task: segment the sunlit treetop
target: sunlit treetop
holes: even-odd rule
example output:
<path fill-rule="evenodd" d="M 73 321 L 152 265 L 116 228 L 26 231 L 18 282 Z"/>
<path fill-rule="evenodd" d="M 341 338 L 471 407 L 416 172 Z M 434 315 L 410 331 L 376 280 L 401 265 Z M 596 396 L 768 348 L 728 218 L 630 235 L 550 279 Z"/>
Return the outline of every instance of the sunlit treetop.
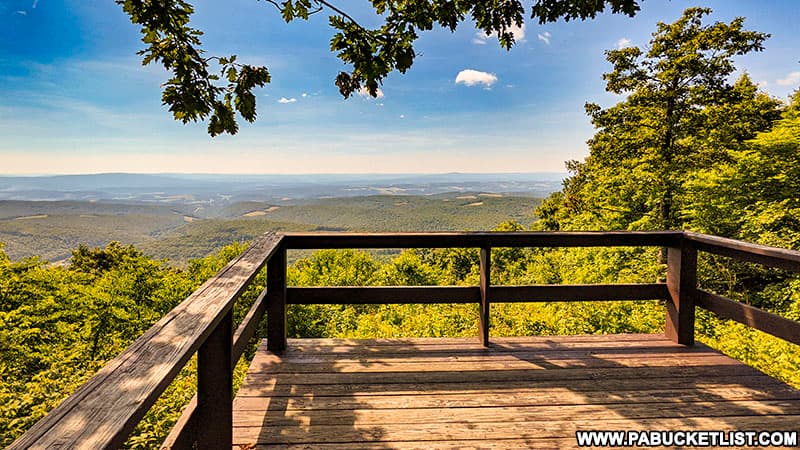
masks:
<path fill-rule="evenodd" d="M 341 72 L 335 76 L 335 84 L 346 99 L 359 90 L 375 96 L 384 78 L 394 71 L 405 73 L 413 64 L 416 53 L 413 45 L 421 32 L 439 27 L 454 31 L 460 23 L 468 21 L 484 33 L 497 35 L 501 48 L 510 49 L 514 44 L 513 28 L 522 26 L 526 16 L 541 24 L 555 21 L 593 18 L 607 9 L 616 14 L 636 15 L 640 0 L 536 0 L 527 12 L 522 0 L 371 0 L 371 5 L 383 23 L 375 28 L 366 28 L 340 7 L 327 0 L 263 0 L 288 22 L 298 19 L 308 20 L 316 14 L 325 13 L 334 32 L 331 42 L 331 50 L 352 69 L 348 72 Z M 176 119 L 184 123 L 208 119 L 208 132 L 212 137 L 224 133 L 235 134 L 238 130 L 236 113 L 249 122 L 256 120 L 256 98 L 252 90 L 271 82 L 267 67 L 239 63 L 235 56 L 207 56 L 202 48 L 201 31 L 189 26 L 194 7 L 184 0 L 115 0 L 130 17 L 132 22 L 141 26 L 142 40 L 147 47 L 139 52 L 145 65 L 156 61 L 173 74 L 163 85 L 162 100 Z"/>

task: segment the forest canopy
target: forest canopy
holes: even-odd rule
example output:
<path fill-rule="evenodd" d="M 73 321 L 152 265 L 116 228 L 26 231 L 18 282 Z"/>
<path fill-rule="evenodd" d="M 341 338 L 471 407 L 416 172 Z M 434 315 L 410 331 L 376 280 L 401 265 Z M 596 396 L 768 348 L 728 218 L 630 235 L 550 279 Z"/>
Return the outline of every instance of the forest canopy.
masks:
<path fill-rule="evenodd" d="M 510 221 L 498 225 L 495 231 L 544 230 L 628 230 L 687 229 L 792 249 L 800 249 L 800 90 L 786 104 L 761 92 L 746 73 L 735 78 L 734 56 L 762 50 L 767 34 L 745 29 L 744 19 L 708 24 L 709 9 L 691 7 L 673 24 L 658 23 L 648 48 L 629 47 L 606 52 L 613 69 L 604 76 L 608 90 L 626 95 L 608 109 L 588 102 L 585 109 L 596 128 L 586 160 L 566 163 L 572 175 L 537 210 L 538 219 L 529 226 Z M 112 243 L 103 248 L 78 247 L 66 266 L 55 266 L 36 258 L 13 261 L 0 249 L 0 405 L 0 446 L 9 444 L 195 289 L 245 248 L 235 243 L 180 270 L 124 244 Z M 289 285 L 475 285 L 479 283 L 478 249 L 411 249 L 387 256 L 345 249 L 295 255 L 287 273 Z M 492 249 L 492 283 L 514 285 L 537 284 L 649 283 L 664 281 L 665 269 L 655 248 L 613 248 L 591 249 Z M 288 327 L 291 337 L 476 336 L 478 305 L 291 305 Z M 663 332 L 665 307 L 656 301 L 632 302 L 513 304 L 493 304 L 491 320 L 494 335 Z M 699 283 L 704 289 L 800 321 L 800 276 L 704 254 L 699 263 Z M 697 311 L 696 338 L 775 377 L 800 388 L 800 347 L 704 312 Z M 128 440 L 128 448 L 153 448 L 162 440 L 193 393 L 195 369 L 190 363 Z M 536 12 L 541 19 L 590 17 L 596 11 L 564 8 L 571 2 L 538 2 L 556 9 Z M 234 313 L 238 321 L 256 297 L 263 277 L 243 296 Z M 123 2 L 136 18 L 138 9 L 155 3 Z M 324 2 L 285 2 L 295 8 Z M 212 107 L 217 97 L 205 97 L 208 104 L 194 108 Z M 177 26 L 187 28 L 189 12 Z M 395 2 L 373 2 L 389 9 Z M 513 22 L 501 21 L 492 26 L 502 28 Z M 609 2 L 625 13 L 624 3 Z M 515 2 L 486 2 L 494 7 Z M 301 9 L 288 19 L 307 14 Z M 171 6 L 189 8 L 178 1 Z"/>

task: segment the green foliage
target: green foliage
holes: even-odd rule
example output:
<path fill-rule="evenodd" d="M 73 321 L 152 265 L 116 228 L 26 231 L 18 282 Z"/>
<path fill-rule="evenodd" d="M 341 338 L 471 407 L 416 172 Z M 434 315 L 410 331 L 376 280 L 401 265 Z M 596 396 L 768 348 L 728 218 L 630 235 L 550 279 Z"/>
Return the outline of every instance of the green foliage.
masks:
<path fill-rule="evenodd" d="M 684 228 L 786 248 L 800 249 L 800 110 L 800 91 L 787 106 L 761 93 L 745 73 L 730 85 L 734 56 L 761 50 L 766 34 L 744 30 L 742 17 L 727 23 L 702 24 L 710 9 L 690 8 L 673 24 L 659 23 L 647 50 L 633 47 L 606 52 L 614 70 L 604 76 L 609 91 L 629 96 L 607 110 L 588 103 L 586 109 L 598 131 L 589 142 L 590 154 L 583 162 L 571 161 L 566 164 L 572 175 L 564 181 L 563 188 L 540 205 L 535 230 L 679 229 Z M 796 320 L 800 309 L 800 279 L 796 274 L 700 253 L 698 273 L 699 286 L 731 298 Z M 800 382 L 797 373 L 800 351 L 799 347 L 700 311 L 696 323 L 698 339 L 796 386 Z M 607 282 L 613 279 L 633 281 L 641 277 L 661 279 L 662 268 L 650 250 L 584 249 L 543 252 L 552 263 L 541 272 L 549 282 Z M 599 322 L 577 308 L 571 311 L 569 328 L 592 332 L 609 329 L 658 329 L 660 323 L 645 310 L 635 321 L 628 323 L 606 310 L 596 310 Z M 531 329 L 562 333 L 568 330 L 551 326 L 544 320 L 534 320 Z"/>
<path fill-rule="evenodd" d="M 15 260 L 35 255 L 52 262 L 67 262 L 73 249 L 82 244 L 93 247 L 105 247 L 109 242 L 118 241 L 134 245 L 146 255 L 159 259 L 169 258 L 171 264 L 182 267 L 190 260 L 205 257 L 234 242 L 252 240 L 267 230 L 280 231 L 350 230 L 355 231 L 438 231 L 485 230 L 505 220 L 529 221 L 540 200 L 536 198 L 467 192 L 457 194 L 423 195 L 388 195 L 309 200 L 299 200 L 290 205 L 283 204 L 275 211 L 269 203 L 252 201 L 235 203 L 211 214 L 222 214 L 219 218 L 198 219 L 189 217 L 192 209 L 182 205 L 152 205 L 112 204 L 74 201 L 42 202 L 0 201 L 0 241 L 5 242 L 8 255 Z M 189 211 L 174 211 L 186 207 Z"/>
<path fill-rule="evenodd" d="M 454 2 L 450 0 L 435 0 L 428 2 L 407 2 L 399 0 L 372 0 L 371 5 L 382 24 L 374 29 L 365 28 L 343 10 L 324 0 L 266 0 L 276 8 L 287 23 L 296 19 L 309 20 L 310 16 L 328 9 L 331 13 L 327 22 L 335 31 L 330 47 L 344 63 L 352 67 L 350 72 L 339 72 L 334 83 L 345 98 L 362 89 L 375 97 L 384 78 L 394 71 L 405 73 L 413 64 L 416 52 L 413 46 L 421 31 L 427 31 L 436 26 L 452 31 L 469 17 L 476 27 L 487 34 L 497 34 L 501 47 L 509 49 L 515 44 L 511 26 L 522 26 L 525 10 L 520 0 L 473 0 Z M 184 0 L 159 1 L 115 0 L 134 24 L 141 25 L 142 42 L 148 46 L 139 52 L 145 64 L 160 62 L 173 75 L 163 86 L 162 100 L 176 119 L 185 123 L 209 118 L 208 132 L 212 137 L 222 133 L 235 134 L 238 130 L 235 113 L 252 123 L 256 117 L 256 103 L 253 89 L 269 83 L 271 78 L 267 68 L 236 63 L 236 55 L 228 57 L 204 57 L 200 37 L 203 32 L 189 26 L 194 7 Z M 543 23 L 556 21 L 562 17 L 566 20 L 593 18 L 609 5 L 612 12 L 633 16 L 639 9 L 638 0 L 537 0 L 531 10 L 531 18 Z M 217 62 L 220 75 L 214 74 L 210 62 Z M 220 80 L 228 81 L 225 85 L 218 84 Z"/>
<path fill-rule="evenodd" d="M 256 118 L 254 88 L 262 87 L 271 81 L 267 68 L 236 63 L 236 56 L 204 58 L 200 38 L 202 32 L 189 26 L 190 17 L 194 11 L 193 5 L 181 0 L 158 2 L 135 0 L 116 0 L 134 24 L 141 25 L 142 40 L 148 47 L 138 52 L 143 58 L 143 65 L 158 61 L 173 75 L 163 86 L 162 100 L 172 113 L 174 118 L 183 122 L 202 120 L 209 116 L 208 132 L 212 137 L 222 133 L 234 134 L 239 130 L 234 116 L 237 111 L 247 122 L 253 122 Z M 219 64 L 219 75 L 212 74 L 208 63 L 215 59 Z M 228 82 L 225 87 L 215 84 L 221 77 Z"/>
<path fill-rule="evenodd" d="M 583 162 L 570 162 L 567 166 L 572 175 L 565 183 L 562 192 L 551 197 L 536 214 L 543 219 L 538 226 L 549 229 L 681 229 L 686 222 L 683 213 L 687 203 L 687 183 L 696 172 L 712 164 L 731 159 L 730 153 L 761 131 L 768 129 L 773 119 L 777 118 L 779 102 L 759 92 L 746 73 L 732 85 L 727 80 L 734 71 L 733 57 L 762 49 L 768 35 L 743 29 L 744 18 L 737 18 L 728 23 L 703 24 L 703 20 L 711 11 L 705 8 L 690 8 L 673 24 L 659 23 L 647 49 L 632 47 L 607 51 L 606 56 L 614 70 L 604 75 L 609 92 L 628 95 L 626 99 L 607 109 L 587 102 L 586 110 L 598 131 L 589 142 L 590 156 Z"/>
<path fill-rule="evenodd" d="M 153 324 L 246 247 L 242 243 L 227 247 L 218 254 L 191 263 L 187 270 L 181 271 L 149 258 L 133 247 L 112 243 L 105 248 L 80 247 L 73 252 L 72 264 L 68 266 L 51 266 L 36 258 L 12 262 L 0 248 L 0 396 L 0 446 L 6 446 L 83 383 L 109 360 L 121 352 Z M 195 367 L 190 364 L 182 372 L 145 418 L 127 445 L 133 448 L 152 448 L 165 437 L 183 407 L 194 392 Z M 266 285 L 263 273 L 235 305 L 234 320 L 240 321 L 259 292 L 257 287 Z M 238 368 L 238 377 L 243 376 L 243 368 Z"/>

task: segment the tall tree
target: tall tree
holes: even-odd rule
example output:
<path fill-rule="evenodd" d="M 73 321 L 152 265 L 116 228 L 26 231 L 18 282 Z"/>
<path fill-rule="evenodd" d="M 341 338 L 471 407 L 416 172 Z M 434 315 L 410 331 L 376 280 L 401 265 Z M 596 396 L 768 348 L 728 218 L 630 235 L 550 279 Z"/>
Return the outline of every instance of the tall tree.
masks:
<path fill-rule="evenodd" d="M 521 0 L 370 0 L 371 7 L 383 24 L 373 29 L 367 28 L 330 0 L 265 0 L 265 4 L 274 6 L 287 23 L 297 19 L 307 20 L 316 13 L 329 12 L 329 25 L 336 31 L 331 40 L 331 51 L 352 68 L 350 72 L 340 72 L 334 81 L 345 99 L 362 88 L 375 97 L 383 79 L 394 70 L 404 73 L 412 66 L 416 53 L 413 46 L 421 31 L 430 30 L 437 26 L 454 31 L 457 25 L 470 19 L 478 29 L 488 34 L 496 34 L 502 47 L 510 50 L 514 43 L 513 26 L 522 26 L 526 12 Z M 185 122 L 209 119 L 208 132 L 213 136 L 223 133 L 235 134 L 238 129 L 236 113 L 249 122 L 256 120 L 256 99 L 252 91 L 270 82 L 270 75 L 266 67 L 238 63 L 235 55 L 226 57 L 204 56 L 200 37 L 203 32 L 189 26 L 194 7 L 186 0 L 115 0 L 135 24 L 141 25 L 142 41 L 148 46 L 138 53 L 144 57 L 143 64 L 159 62 L 173 75 L 164 85 L 162 100 L 176 119 Z M 639 9 L 639 0 L 535 0 L 530 10 L 530 18 L 540 23 L 553 22 L 561 18 L 568 20 L 593 18 L 608 6 L 612 12 L 633 16 Z M 226 84 L 219 84 L 221 77 Z"/>
<path fill-rule="evenodd" d="M 797 90 L 780 118 L 769 131 L 760 133 L 740 150 L 732 152 L 730 161 L 698 172 L 689 183 L 690 202 L 687 206 L 687 216 L 693 229 L 787 248 L 800 249 L 800 90 Z"/>
<path fill-rule="evenodd" d="M 744 18 L 737 18 L 728 23 L 703 24 L 703 18 L 712 12 L 706 8 L 690 8 L 673 24 L 659 23 L 648 48 L 629 47 L 605 52 L 614 69 L 604 75 L 608 91 L 627 97 L 615 105 L 605 109 L 596 104 L 586 103 L 586 110 L 598 131 L 589 142 L 590 154 L 584 162 L 569 162 L 568 167 L 573 174 L 565 183 L 564 190 L 544 204 L 539 212 L 546 227 L 656 229 L 674 229 L 683 227 L 682 207 L 688 175 L 700 169 L 729 159 L 729 152 L 738 148 L 758 132 L 768 128 L 772 120 L 777 118 L 779 102 L 760 92 L 746 74 L 732 84 L 728 80 L 735 70 L 733 60 L 735 56 L 762 50 L 767 34 L 743 29 Z"/>

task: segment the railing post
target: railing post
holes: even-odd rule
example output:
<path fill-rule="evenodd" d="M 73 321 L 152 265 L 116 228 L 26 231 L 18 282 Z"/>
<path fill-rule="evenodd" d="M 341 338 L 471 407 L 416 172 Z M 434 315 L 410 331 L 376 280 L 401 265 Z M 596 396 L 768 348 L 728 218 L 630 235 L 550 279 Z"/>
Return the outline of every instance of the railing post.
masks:
<path fill-rule="evenodd" d="M 286 250 L 285 245 L 281 244 L 267 263 L 267 293 L 266 297 L 267 305 L 267 342 L 268 350 L 275 352 L 280 352 L 285 350 L 287 344 L 286 325 Z"/>
<path fill-rule="evenodd" d="M 479 326 L 479 332 L 481 344 L 485 347 L 489 345 L 489 329 L 490 307 L 489 298 L 490 280 L 491 258 L 491 247 L 482 247 L 480 250 L 480 288 L 481 296 L 480 303 Z"/>
<path fill-rule="evenodd" d="M 694 345 L 695 306 L 697 294 L 697 251 L 686 239 L 681 239 L 680 247 L 669 247 L 667 253 L 667 285 L 670 297 L 665 304 L 667 311 L 665 333 L 667 337 L 677 343 L 685 345 Z"/>
<path fill-rule="evenodd" d="M 198 387 L 197 398 L 198 404 L 197 411 L 195 449 L 214 449 L 231 448 L 233 444 L 232 437 L 233 422 L 232 417 L 232 364 L 231 360 L 233 328 L 233 313 L 231 309 L 223 318 L 199 349 L 198 354 Z"/>

